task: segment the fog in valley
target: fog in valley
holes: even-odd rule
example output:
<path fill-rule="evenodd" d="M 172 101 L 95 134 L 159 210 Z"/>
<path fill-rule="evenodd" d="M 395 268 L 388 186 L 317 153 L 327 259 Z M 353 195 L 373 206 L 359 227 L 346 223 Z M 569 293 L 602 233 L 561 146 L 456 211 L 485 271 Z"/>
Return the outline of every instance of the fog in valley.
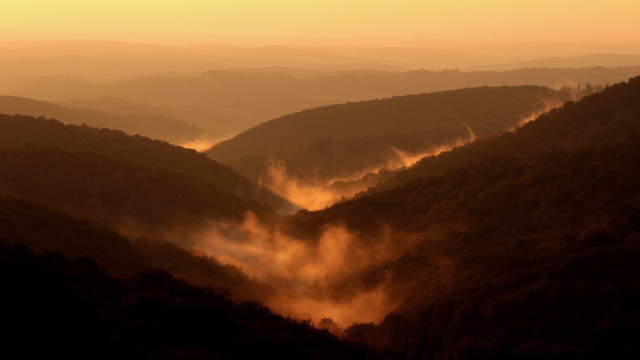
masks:
<path fill-rule="evenodd" d="M 116 1 L 100 5 L 63 0 L 51 1 L 9 1 L 0 13 L 0 275 L 6 287 L 8 349 L 27 357 L 59 355 L 71 358 L 226 359 L 525 359 L 634 358 L 640 351 L 640 277 L 640 33 L 637 3 L 495 1 L 425 2 L 276 2 Z"/>

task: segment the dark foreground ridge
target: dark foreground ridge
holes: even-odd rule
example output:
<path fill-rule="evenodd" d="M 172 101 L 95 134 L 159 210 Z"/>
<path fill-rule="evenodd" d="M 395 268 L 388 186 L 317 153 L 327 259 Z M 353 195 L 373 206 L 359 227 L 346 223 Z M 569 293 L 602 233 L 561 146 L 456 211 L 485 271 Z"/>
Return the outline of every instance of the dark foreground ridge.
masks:
<path fill-rule="evenodd" d="M 233 303 L 224 292 L 211 288 L 196 287 L 173 277 L 168 271 L 156 270 L 143 271 L 130 278 L 116 278 L 108 275 L 88 258 L 70 260 L 60 253 L 50 252 L 43 255 L 35 254 L 24 246 L 0 241 L 0 276 L 4 294 L 12 294 L 2 300 L 5 311 L 3 318 L 5 353 L 27 358 L 37 357 L 94 358 L 108 359 L 121 358 L 193 359 L 213 358 L 218 359 L 352 359 L 358 355 L 347 342 L 340 340 L 326 330 L 317 330 L 307 321 L 293 319 L 274 314 L 269 309 L 257 302 Z"/>

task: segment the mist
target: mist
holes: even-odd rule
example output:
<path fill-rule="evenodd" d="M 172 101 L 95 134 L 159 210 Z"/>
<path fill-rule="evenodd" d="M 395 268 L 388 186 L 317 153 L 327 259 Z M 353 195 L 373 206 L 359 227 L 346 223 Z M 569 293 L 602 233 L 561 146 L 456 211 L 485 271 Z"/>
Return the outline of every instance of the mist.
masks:
<path fill-rule="evenodd" d="M 355 322 L 378 322 L 388 313 L 402 304 L 404 295 L 395 292 L 385 264 L 393 261 L 416 242 L 415 237 L 388 228 L 376 235 L 363 236 L 347 229 L 345 225 L 340 223 L 327 225 L 316 239 L 300 239 L 289 234 L 279 225 L 265 225 L 252 213 L 247 213 L 242 224 L 218 222 L 211 222 L 206 228 L 187 234 L 178 232 L 165 235 L 172 241 L 215 258 L 219 262 L 236 266 L 245 273 L 277 289 L 275 294 L 259 299 L 271 308 L 280 313 L 303 319 L 310 319 L 317 324 L 323 318 L 332 318 L 340 327 L 346 327 Z"/>
<path fill-rule="evenodd" d="M 477 137 L 469 126 L 463 124 L 469 134 L 468 139 L 458 138 L 452 142 L 431 147 L 421 151 L 413 153 L 393 148 L 389 148 L 391 155 L 382 160 L 380 164 L 357 171 L 338 178 L 328 179 L 322 179 L 318 177 L 311 179 L 300 179 L 288 173 L 285 162 L 272 156 L 268 161 L 267 166 L 260 178 L 259 185 L 266 188 L 288 200 L 298 207 L 288 210 L 292 212 L 300 208 L 313 211 L 328 207 L 338 202 L 346 200 L 376 184 L 367 182 L 366 177 L 371 174 L 376 174 L 382 171 L 393 171 L 409 167 L 426 157 L 434 156 L 475 141 Z M 340 183 L 352 183 L 347 186 L 335 186 Z"/>

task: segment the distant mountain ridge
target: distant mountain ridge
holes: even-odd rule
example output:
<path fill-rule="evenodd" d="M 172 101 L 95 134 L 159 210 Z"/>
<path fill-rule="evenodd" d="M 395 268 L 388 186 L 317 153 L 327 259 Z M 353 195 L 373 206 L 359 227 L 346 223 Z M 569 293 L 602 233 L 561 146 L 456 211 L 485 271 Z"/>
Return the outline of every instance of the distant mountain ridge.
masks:
<path fill-rule="evenodd" d="M 93 110 L 71 108 L 42 101 L 12 96 L 0 96 L 0 113 L 28 115 L 36 117 L 43 116 L 47 118 L 54 118 L 66 124 L 82 125 L 84 123 L 91 126 L 102 128 L 118 129 L 130 135 L 139 135 L 155 139 L 164 140 L 174 144 L 183 144 L 206 136 L 213 138 L 223 136 L 210 133 L 193 125 L 164 116 L 145 114 L 131 114 L 123 115 Z"/>
<path fill-rule="evenodd" d="M 303 78 L 287 75 L 283 71 L 242 73 L 237 71 L 211 71 L 205 76 L 165 76 L 103 82 L 84 80 L 80 78 L 35 78 L 0 81 L 0 93 L 55 102 L 62 102 L 80 99 L 119 98 L 136 103 L 146 103 L 157 110 L 153 113 L 184 121 L 209 131 L 233 135 L 269 120 L 288 114 L 315 107 L 341 103 L 457 89 L 469 87 L 537 85 L 558 88 L 564 85 L 617 83 L 640 73 L 640 66 L 632 67 L 569 69 L 525 69 L 502 72 L 466 72 L 453 70 L 443 71 L 376 72 L 350 71 L 309 78 Z M 109 110 L 101 106 L 100 110 Z"/>
<path fill-rule="evenodd" d="M 592 54 L 578 57 L 570 57 L 566 58 L 558 57 L 518 62 L 511 63 L 483 65 L 463 68 L 462 71 L 506 71 L 525 68 L 579 68 L 602 67 L 615 67 L 636 66 L 640 65 L 640 54 L 633 55 L 629 54 L 622 55 L 620 54 Z"/>

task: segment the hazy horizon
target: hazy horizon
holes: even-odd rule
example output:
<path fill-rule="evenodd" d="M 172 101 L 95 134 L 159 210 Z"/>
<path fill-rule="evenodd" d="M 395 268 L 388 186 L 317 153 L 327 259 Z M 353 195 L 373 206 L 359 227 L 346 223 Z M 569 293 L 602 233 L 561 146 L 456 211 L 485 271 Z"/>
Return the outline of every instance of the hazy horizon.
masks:
<path fill-rule="evenodd" d="M 241 46 L 361 46 L 418 48 L 470 53 L 487 56 L 549 56 L 556 52 L 557 56 L 607 52 L 620 53 L 640 52 L 640 29 L 636 18 L 640 11 L 640 3 L 633 1 L 616 1 L 603 6 L 602 1 L 501 0 L 483 1 L 387 1 L 383 0 L 311 1 L 275 0 L 268 3 L 248 0 L 232 1 L 134 1 L 116 0 L 98 5 L 75 0 L 46 1 L 42 0 L 17 1 L 7 0 L 3 6 L 0 29 L 0 42 L 34 40 L 74 40 L 81 39 L 178 46 L 209 44 Z"/>

